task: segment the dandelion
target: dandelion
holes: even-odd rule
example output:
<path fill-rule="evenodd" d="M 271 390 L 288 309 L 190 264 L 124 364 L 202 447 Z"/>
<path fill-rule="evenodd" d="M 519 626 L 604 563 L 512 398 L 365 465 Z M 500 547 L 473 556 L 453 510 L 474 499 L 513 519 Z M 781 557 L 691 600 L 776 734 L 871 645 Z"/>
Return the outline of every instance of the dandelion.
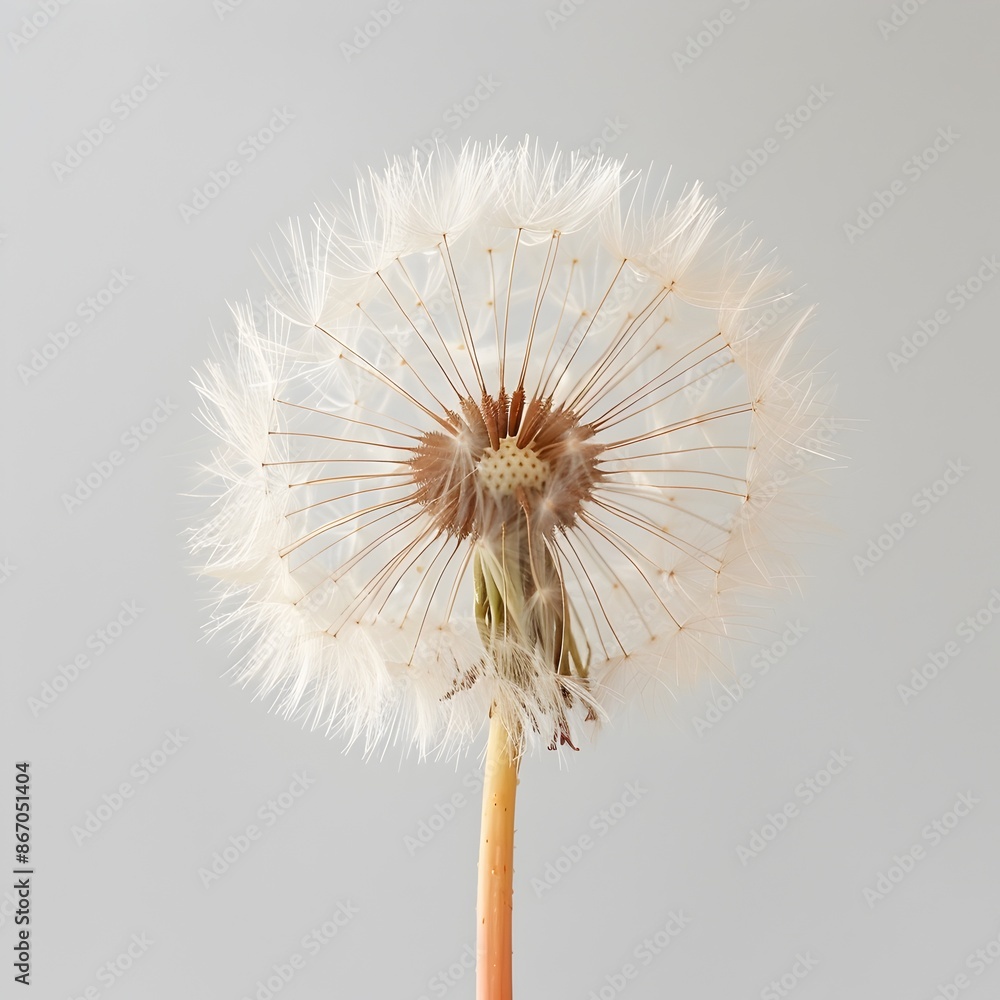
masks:
<path fill-rule="evenodd" d="M 796 480 L 808 463 L 822 406 L 812 373 L 797 360 L 796 337 L 807 315 L 774 309 L 788 279 L 761 246 L 721 226 L 719 209 L 694 186 L 672 202 L 614 159 L 543 152 L 527 141 L 394 160 L 362 177 L 342 205 L 286 227 L 267 268 L 275 290 L 262 323 L 246 308 L 234 307 L 235 336 L 199 377 L 204 420 L 220 441 L 206 467 L 214 511 L 189 537 L 205 573 L 219 578 L 214 626 L 230 632 L 241 654 L 234 672 L 279 710 L 376 753 L 393 743 L 445 758 L 474 745 L 488 725 L 478 908 L 480 1000 L 510 997 L 513 816 L 518 762 L 534 748 L 573 748 L 636 684 L 673 687 L 692 675 L 726 669 L 722 639 L 738 630 L 753 590 L 787 583 L 794 572 L 785 544 L 796 522 Z"/>

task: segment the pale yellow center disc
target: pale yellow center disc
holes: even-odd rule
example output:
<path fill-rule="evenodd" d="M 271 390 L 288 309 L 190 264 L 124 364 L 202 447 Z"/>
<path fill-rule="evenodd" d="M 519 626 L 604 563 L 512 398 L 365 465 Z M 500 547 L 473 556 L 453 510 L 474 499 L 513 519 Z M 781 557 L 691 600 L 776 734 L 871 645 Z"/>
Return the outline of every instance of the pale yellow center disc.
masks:
<path fill-rule="evenodd" d="M 498 449 L 489 448 L 484 451 L 477 467 L 477 474 L 484 488 L 496 495 L 503 496 L 514 494 L 518 488 L 538 489 L 544 486 L 550 473 L 549 463 L 543 459 L 530 447 L 518 448 L 515 437 L 506 437 L 500 441 Z"/>

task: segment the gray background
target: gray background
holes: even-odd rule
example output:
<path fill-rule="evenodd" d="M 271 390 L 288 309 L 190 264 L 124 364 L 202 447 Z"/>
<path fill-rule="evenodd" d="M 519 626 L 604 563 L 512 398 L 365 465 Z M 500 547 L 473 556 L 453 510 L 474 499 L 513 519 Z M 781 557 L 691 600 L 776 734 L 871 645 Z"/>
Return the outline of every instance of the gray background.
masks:
<path fill-rule="evenodd" d="M 268 243 L 277 224 L 352 182 L 353 171 L 440 132 L 447 138 L 538 135 L 545 145 L 591 146 L 684 181 L 746 181 L 725 197 L 727 213 L 777 247 L 820 310 L 810 334 L 839 385 L 838 411 L 857 421 L 834 442 L 851 459 L 830 478 L 827 536 L 804 551 L 804 594 L 776 606 L 766 674 L 758 647 L 737 650 L 737 671 L 753 682 L 736 702 L 706 685 L 653 712 L 640 706 L 562 765 L 555 755 L 525 764 L 518 807 L 515 964 L 518 997 L 839 998 L 997 997 L 1000 966 L 966 958 L 1000 939 L 996 699 L 997 600 L 997 287 L 976 275 L 1000 248 L 996 175 L 1000 9 L 990 2 L 615 2 L 556 3 L 466 4 L 403 0 L 363 50 L 345 51 L 383 0 L 343 3 L 182 0 L 164 5 L 71 1 L 46 20 L 41 4 L 16 1 L 3 7 L 2 378 L 7 455 L 0 547 L 4 623 L 3 760 L 33 762 L 35 991 L 46 998 L 263 998 L 275 965 L 295 973 L 274 995 L 290 998 L 471 997 L 478 811 L 475 756 L 452 766 L 387 757 L 374 763 L 279 718 L 225 680 L 226 644 L 200 641 L 205 589 L 187 570 L 180 495 L 204 446 L 189 376 L 228 321 L 225 300 L 266 292 L 251 250 Z M 898 687 L 949 641 L 958 654 L 906 704 Z M 186 222 L 180 208 L 231 159 L 240 167 L 225 190 Z M 68 509 L 63 495 L 117 449 L 124 459 L 85 501 Z M 261 836 L 208 886 L 198 873 L 253 824 Z M 277 108 L 294 118 L 251 160 L 240 144 L 269 124 Z M 74 170 L 55 169 L 104 117 L 113 126 Z M 738 853 L 786 805 L 794 815 L 756 857 Z M 881 900 L 864 893 L 916 846 L 920 857 Z M 90 663 L 43 708 L 33 702 L 80 653 Z M 96 636 L 127 602 L 143 610 L 105 650 Z M 822 771 L 834 752 L 851 758 L 812 801 L 800 783 Z M 672 910 L 687 923 L 650 962 L 641 942 L 666 926 Z M 22 369 L 75 318 L 79 332 L 29 377 Z M 893 203 L 856 234 L 844 227 L 896 182 Z M 119 269 L 129 281 L 89 323 L 83 313 Z M 312 783 L 280 817 L 267 811 L 299 774 Z M 11 845 L 12 776 L 2 793 L 3 843 Z M 4 955 L 13 932 L 7 887 L 0 888 Z M 894 522 L 877 563 L 857 562 Z M 119 97 L 155 84 L 124 118 Z M 891 362 L 906 340 L 918 350 L 903 364 Z M 750 177 L 748 149 L 768 152 Z M 960 623 L 982 611 L 978 632 Z M 27 39 L 23 17 L 43 25 Z M 802 636 L 784 648 L 789 622 Z"/>

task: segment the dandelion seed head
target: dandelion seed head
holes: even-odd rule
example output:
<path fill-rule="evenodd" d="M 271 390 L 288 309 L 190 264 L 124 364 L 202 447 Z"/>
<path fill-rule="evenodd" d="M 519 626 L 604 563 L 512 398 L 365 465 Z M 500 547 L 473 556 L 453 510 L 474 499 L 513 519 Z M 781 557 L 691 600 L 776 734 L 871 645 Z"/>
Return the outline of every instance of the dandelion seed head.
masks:
<path fill-rule="evenodd" d="M 212 506 L 188 540 L 204 571 L 219 579 L 213 627 L 229 632 L 240 654 L 233 673 L 282 712 L 376 752 L 395 742 L 424 754 L 450 754 L 472 745 L 491 710 L 501 711 L 538 747 L 576 746 L 586 725 L 604 718 L 629 685 L 674 690 L 689 677 L 726 670 L 725 638 L 741 629 L 752 593 L 787 584 L 796 574 L 789 542 L 802 520 L 800 484 L 818 462 L 817 428 L 825 415 L 823 387 L 797 347 L 807 313 L 786 304 L 788 276 L 742 232 L 724 229 L 717 206 L 692 187 L 674 203 L 610 159 L 542 150 L 530 141 L 414 154 L 365 175 L 339 206 L 322 206 L 310 223 L 291 223 L 269 272 L 275 289 L 265 325 L 237 307 L 235 337 L 199 375 L 204 420 L 217 444 L 204 469 Z"/>

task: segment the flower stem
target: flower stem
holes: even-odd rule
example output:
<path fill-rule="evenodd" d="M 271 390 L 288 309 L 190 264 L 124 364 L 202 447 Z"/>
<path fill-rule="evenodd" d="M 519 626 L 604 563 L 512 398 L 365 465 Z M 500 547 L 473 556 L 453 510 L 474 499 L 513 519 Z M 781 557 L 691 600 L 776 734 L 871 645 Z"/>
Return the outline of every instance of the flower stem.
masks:
<path fill-rule="evenodd" d="M 508 730 L 498 709 L 494 708 L 491 717 L 484 778 L 477 909 L 477 1000 L 512 1000 L 512 934 L 514 811 L 520 750 L 519 741 Z"/>

